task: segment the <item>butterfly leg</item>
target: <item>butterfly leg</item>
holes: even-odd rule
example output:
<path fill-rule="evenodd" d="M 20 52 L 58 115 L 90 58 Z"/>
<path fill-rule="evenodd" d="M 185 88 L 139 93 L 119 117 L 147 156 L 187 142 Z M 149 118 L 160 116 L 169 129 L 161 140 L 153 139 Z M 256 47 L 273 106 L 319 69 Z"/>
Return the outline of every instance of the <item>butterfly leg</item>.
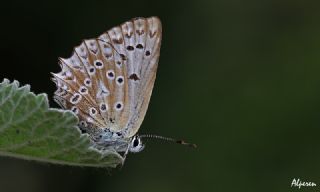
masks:
<path fill-rule="evenodd" d="M 124 154 L 123 155 L 123 159 L 122 166 L 123 166 L 126 159 L 127 153 L 128 155 L 130 145 L 129 144 Z"/>
<path fill-rule="evenodd" d="M 128 146 L 122 157 L 123 159 L 123 160 L 120 166 L 120 168 L 121 170 L 124 165 L 126 158 L 127 155 L 129 151 L 129 144 Z"/>

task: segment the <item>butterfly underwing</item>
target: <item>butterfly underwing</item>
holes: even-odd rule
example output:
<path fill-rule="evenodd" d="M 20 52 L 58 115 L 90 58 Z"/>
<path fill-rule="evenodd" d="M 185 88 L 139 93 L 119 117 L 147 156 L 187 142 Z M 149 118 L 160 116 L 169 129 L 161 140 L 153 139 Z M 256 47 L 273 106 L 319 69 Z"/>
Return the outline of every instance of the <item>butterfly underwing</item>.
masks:
<path fill-rule="evenodd" d="M 79 46 L 75 47 L 72 56 L 68 58 L 60 58 L 59 61 L 61 68 L 61 72 L 53 74 L 52 80 L 56 83 L 57 89 L 54 94 L 54 100 L 63 108 L 71 111 L 79 117 L 79 127 L 83 132 L 88 133 L 92 141 L 97 148 L 110 149 L 120 152 L 136 152 L 141 151 L 144 147 L 137 133 L 145 116 L 147 110 L 154 85 L 160 52 L 161 39 L 162 35 L 162 27 L 159 18 L 155 17 L 148 18 L 135 18 L 120 25 L 112 28 L 96 38 L 84 40 Z"/>

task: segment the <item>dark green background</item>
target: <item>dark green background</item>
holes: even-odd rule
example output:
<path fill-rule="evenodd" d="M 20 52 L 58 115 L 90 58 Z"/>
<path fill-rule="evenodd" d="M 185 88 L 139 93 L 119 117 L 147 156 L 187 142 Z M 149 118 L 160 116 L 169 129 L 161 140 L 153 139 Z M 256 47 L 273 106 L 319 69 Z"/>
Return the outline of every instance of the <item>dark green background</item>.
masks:
<path fill-rule="evenodd" d="M 319 185 L 314 188 L 303 188 L 299 191 L 320 191 L 320 184 L 320 48 L 320 17 L 319 4 L 306 1 L 279 0 L 265 1 L 239 1 L 233 0 L 159 1 L 106 1 L 20 1 L 12 0 L 1 4 L 0 13 L 1 23 L 0 34 L 1 78 L 17 79 L 23 84 L 27 83 L 32 85 L 32 90 L 37 93 L 46 92 L 51 99 L 56 86 L 50 80 L 50 72 L 59 72 L 57 57 L 69 57 L 74 46 L 79 44 L 82 39 L 96 36 L 110 28 L 134 17 L 159 16 L 163 24 L 163 38 L 159 68 L 151 103 L 140 133 L 152 133 L 184 139 L 198 144 L 198 149 L 194 150 L 182 146 L 156 141 L 149 141 L 145 150 L 138 154 L 130 154 L 123 169 L 109 172 L 103 169 L 83 168 L 42 164 L 2 157 L 0 159 L 0 191 L 33 191 L 76 192 L 88 191 L 92 192 L 119 191 L 142 192 L 146 191 L 161 192 L 223 191 L 230 192 L 279 192 L 300 190 L 290 187 L 293 178 L 299 178 L 305 181 L 312 181 Z M 51 106 L 58 107 L 51 100 Z"/>

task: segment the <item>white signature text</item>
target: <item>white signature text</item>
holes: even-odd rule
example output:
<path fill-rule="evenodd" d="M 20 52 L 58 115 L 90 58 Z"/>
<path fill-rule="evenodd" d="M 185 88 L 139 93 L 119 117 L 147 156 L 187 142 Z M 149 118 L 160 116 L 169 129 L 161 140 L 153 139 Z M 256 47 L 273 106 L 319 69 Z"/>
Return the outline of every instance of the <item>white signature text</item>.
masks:
<path fill-rule="evenodd" d="M 300 189 L 302 187 L 315 187 L 316 185 L 316 183 L 309 181 L 301 181 L 298 177 L 298 179 L 293 178 L 295 179 L 292 180 L 291 187 L 298 187 Z"/>

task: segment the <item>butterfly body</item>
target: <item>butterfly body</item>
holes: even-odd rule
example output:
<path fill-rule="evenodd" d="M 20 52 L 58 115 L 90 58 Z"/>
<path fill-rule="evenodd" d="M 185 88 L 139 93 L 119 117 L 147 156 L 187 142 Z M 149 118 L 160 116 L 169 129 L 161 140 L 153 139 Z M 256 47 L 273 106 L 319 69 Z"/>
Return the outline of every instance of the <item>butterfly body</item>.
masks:
<path fill-rule="evenodd" d="M 143 149 L 139 137 L 136 135 L 145 116 L 151 96 L 156 74 L 160 52 L 161 36 L 162 29 L 160 20 L 156 17 L 148 18 L 135 18 L 111 29 L 101 35 L 97 38 L 85 40 L 78 46 L 74 48 L 74 52 L 70 58 L 60 59 L 60 64 L 62 71 L 53 75 L 53 81 L 57 84 L 57 89 L 54 95 L 54 100 L 64 108 L 72 111 L 79 117 L 79 128 L 84 132 L 88 133 L 92 141 L 97 148 L 110 149 L 120 152 L 124 152 L 128 151 L 137 152 Z"/>

